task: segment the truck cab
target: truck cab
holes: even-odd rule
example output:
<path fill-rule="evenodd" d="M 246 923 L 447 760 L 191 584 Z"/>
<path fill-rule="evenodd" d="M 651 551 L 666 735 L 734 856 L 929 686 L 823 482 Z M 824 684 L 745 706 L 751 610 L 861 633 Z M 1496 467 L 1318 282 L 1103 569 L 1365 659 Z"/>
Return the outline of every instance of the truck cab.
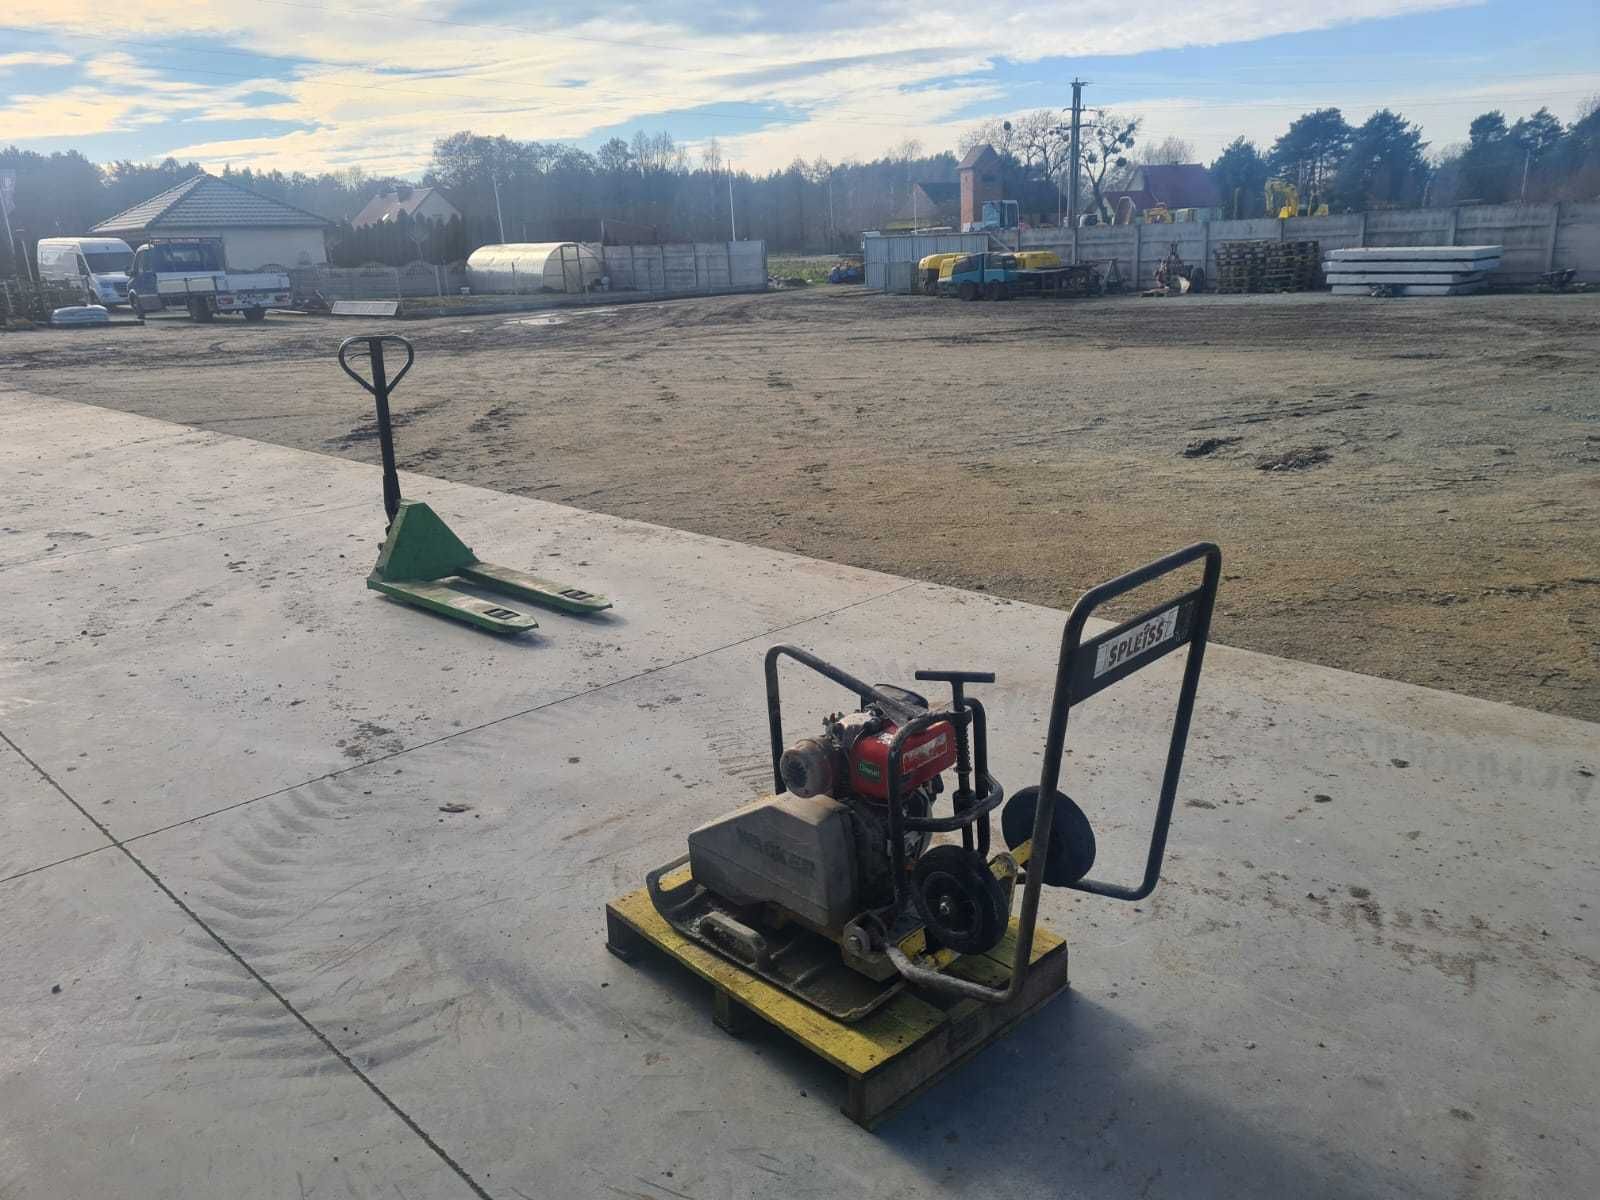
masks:
<path fill-rule="evenodd" d="M 1010 299 L 1018 292 L 1018 261 L 1016 255 L 1007 253 L 984 252 L 958 257 L 942 267 L 938 283 L 939 293 L 945 296 L 955 296 L 965 300 L 987 299 L 992 300 Z"/>
<path fill-rule="evenodd" d="M 140 316 L 171 306 L 187 308 L 195 321 L 209 321 L 218 313 L 240 313 L 249 321 L 264 320 L 268 307 L 288 305 L 292 298 L 289 276 L 279 272 L 236 273 L 228 271 L 221 238 L 166 238 L 147 241 L 134 254 L 129 283 L 129 303 Z"/>

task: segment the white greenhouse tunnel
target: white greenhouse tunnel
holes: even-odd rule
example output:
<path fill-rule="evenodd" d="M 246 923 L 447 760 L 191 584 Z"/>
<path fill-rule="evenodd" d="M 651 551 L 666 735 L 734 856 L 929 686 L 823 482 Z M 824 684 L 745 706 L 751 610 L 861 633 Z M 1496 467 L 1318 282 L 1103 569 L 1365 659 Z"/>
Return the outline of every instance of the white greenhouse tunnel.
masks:
<path fill-rule="evenodd" d="M 468 280 L 473 292 L 487 294 L 527 293 L 544 291 L 579 294 L 589 290 L 605 273 L 604 262 L 592 247 L 579 242 L 549 242 L 545 243 L 513 243 L 485 245 L 474 251 L 467 260 Z"/>

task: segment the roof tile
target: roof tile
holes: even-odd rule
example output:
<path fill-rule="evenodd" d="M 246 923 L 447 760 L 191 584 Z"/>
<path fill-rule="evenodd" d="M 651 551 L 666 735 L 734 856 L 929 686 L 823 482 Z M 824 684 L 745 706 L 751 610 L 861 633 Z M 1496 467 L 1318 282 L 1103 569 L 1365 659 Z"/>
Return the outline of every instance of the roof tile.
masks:
<path fill-rule="evenodd" d="M 127 232 L 159 233 L 165 229 L 222 228 L 290 228 L 325 227 L 330 224 L 326 219 L 278 200 L 253 193 L 227 180 L 201 174 L 97 224 L 92 232 L 112 234 Z"/>

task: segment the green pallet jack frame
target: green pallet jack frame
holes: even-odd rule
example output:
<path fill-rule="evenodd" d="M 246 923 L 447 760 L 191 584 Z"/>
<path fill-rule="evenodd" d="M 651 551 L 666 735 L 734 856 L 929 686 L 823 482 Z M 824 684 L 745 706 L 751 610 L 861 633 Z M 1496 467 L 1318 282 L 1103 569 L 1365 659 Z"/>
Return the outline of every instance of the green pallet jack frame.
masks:
<path fill-rule="evenodd" d="M 367 587 L 402 602 L 499 634 L 512 635 L 537 628 L 537 622 L 531 615 L 464 590 L 462 584 L 571 614 L 594 614 L 611 607 L 610 599 L 577 587 L 481 560 L 426 503 L 402 499 L 396 466 L 389 398 L 416 360 L 412 342 L 398 334 L 368 334 L 344 339 L 337 356 L 341 368 L 375 398 L 383 471 L 383 502 L 388 521 L 385 539 L 377 563 L 367 579 Z M 404 348 L 407 360 L 391 381 L 387 375 L 383 344 L 392 343 Z M 351 365 L 351 358 L 365 355 L 372 371 L 370 382 Z"/>

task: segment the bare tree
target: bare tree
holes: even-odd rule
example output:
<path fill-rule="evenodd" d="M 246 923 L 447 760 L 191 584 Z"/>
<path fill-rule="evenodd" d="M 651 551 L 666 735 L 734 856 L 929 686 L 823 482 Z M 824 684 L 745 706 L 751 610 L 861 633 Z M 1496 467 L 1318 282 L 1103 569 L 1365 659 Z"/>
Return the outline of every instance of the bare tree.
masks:
<path fill-rule="evenodd" d="M 997 117 L 987 119 L 965 130 L 958 139 L 958 150 L 963 156 L 977 145 L 988 144 L 1003 155 L 1011 153 L 1015 134 L 1014 124 L 1008 119 Z"/>
<path fill-rule="evenodd" d="M 714 174 L 722 170 L 723 156 L 719 140 L 714 135 L 703 146 L 701 152 L 701 170 Z"/>
<path fill-rule="evenodd" d="M 1183 164 L 1195 162 L 1195 150 L 1192 142 L 1170 135 L 1163 140 L 1144 150 L 1138 157 L 1142 165 L 1154 165 Z"/>
<path fill-rule="evenodd" d="M 1095 209 L 1103 221 L 1109 221 L 1112 215 L 1104 200 L 1104 191 L 1122 181 L 1124 173 L 1130 168 L 1130 154 L 1143 118 L 1123 116 L 1105 109 L 1089 110 L 1091 121 L 1086 125 L 1089 135 L 1087 148 L 1082 152 L 1083 170 L 1094 198 Z"/>
<path fill-rule="evenodd" d="M 1061 113 L 1052 109 L 1040 109 L 1022 116 L 1014 124 L 1014 153 L 1029 170 L 1046 179 L 1054 179 L 1067 168 L 1070 151 L 1070 126 L 1064 122 Z"/>

